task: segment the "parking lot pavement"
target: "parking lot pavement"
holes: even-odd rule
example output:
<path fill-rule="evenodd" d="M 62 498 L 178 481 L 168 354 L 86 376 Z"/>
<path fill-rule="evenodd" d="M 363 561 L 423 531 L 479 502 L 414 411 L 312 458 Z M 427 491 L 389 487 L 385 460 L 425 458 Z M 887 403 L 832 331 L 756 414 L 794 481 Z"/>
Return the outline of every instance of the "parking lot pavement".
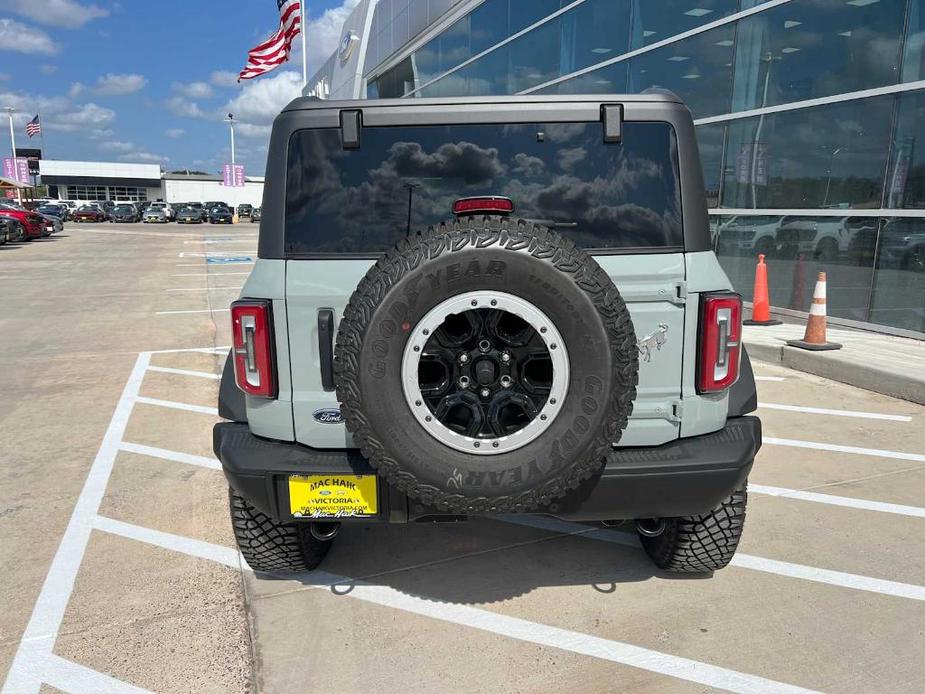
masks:
<path fill-rule="evenodd" d="M 30 245 L 0 257 L 0 286 L 19 297 L 5 318 L 12 368 L 0 372 L 0 427 L 0 558 L 6 579 L 0 586 L 0 675 L 9 691 L 235 691 L 290 692 L 392 690 L 457 692 L 608 691 L 911 691 L 925 679 L 925 450 L 921 438 L 925 408 L 770 364 L 755 362 L 766 440 L 752 473 L 745 536 L 732 566 L 708 578 L 676 578 L 654 569 L 627 528 L 601 528 L 530 516 L 481 519 L 455 525 L 344 526 L 321 570 L 291 579 L 256 575 L 242 566 L 227 521 L 225 482 L 209 447 L 223 346 L 228 344 L 227 307 L 251 265 L 253 228 L 133 227 L 78 227 L 53 243 Z"/>

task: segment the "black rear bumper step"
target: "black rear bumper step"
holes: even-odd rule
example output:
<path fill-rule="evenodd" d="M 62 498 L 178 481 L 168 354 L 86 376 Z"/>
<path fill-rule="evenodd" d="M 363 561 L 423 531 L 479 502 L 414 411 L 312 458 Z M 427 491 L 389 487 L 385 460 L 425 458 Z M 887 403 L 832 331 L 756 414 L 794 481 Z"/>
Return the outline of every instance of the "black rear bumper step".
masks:
<path fill-rule="evenodd" d="M 761 423 L 757 417 L 730 418 L 723 429 L 707 435 L 681 439 L 656 447 L 614 449 L 601 472 L 565 497 L 534 512 L 571 520 L 606 520 L 684 516 L 708 512 L 746 479 L 761 443 Z M 288 476 L 295 474 L 375 474 L 375 470 L 358 450 L 318 450 L 299 444 L 268 440 L 252 435 L 246 423 L 224 422 L 215 425 L 213 433 L 214 450 L 231 485 L 254 506 L 280 522 L 295 522 L 288 512 Z M 380 514 L 375 518 L 358 519 L 354 522 L 406 522 L 448 515 L 410 499 L 379 479 Z"/>

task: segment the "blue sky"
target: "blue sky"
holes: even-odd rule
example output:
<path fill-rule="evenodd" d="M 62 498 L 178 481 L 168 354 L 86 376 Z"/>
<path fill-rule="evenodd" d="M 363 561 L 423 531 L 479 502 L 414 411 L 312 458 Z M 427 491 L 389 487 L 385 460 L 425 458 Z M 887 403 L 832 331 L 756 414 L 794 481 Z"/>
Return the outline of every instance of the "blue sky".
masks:
<path fill-rule="evenodd" d="M 229 157 L 229 134 L 223 116 L 230 110 L 241 123 L 237 128 L 236 155 L 252 175 L 263 175 L 270 122 L 283 106 L 300 91 L 301 81 L 300 47 L 287 65 L 266 76 L 239 85 L 234 82 L 249 49 L 278 28 L 276 0 L 0 0 L 0 108 L 16 107 L 15 122 L 17 147 L 40 146 L 40 137 L 26 138 L 24 124 L 38 112 L 43 123 L 46 158 L 159 163 L 166 169 L 192 168 L 216 172 Z M 310 74 L 336 49 L 343 21 L 358 0 L 311 0 L 308 4 Z M 10 145 L 6 118 L 0 126 L 0 152 L 9 157 Z"/>

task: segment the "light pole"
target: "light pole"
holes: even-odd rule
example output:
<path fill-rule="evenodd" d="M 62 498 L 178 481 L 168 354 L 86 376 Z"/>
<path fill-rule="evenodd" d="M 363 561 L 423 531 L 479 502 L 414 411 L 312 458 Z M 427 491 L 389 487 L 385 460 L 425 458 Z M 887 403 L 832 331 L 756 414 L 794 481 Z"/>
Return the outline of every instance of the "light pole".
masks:
<path fill-rule="evenodd" d="M 407 228 L 406 234 L 410 236 L 412 217 L 412 206 L 414 190 L 421 187 L 421 183 L 405 183 L 404 185 L 408 190 L 408 205 Z"/>
<path fill-rule="evenodd" d="M 762 113 L 759 117 L 758 123 L 756 128 L 755 141 L 752 147 L 752 156 L 750 177 L 751 181 L 752 203 L 752 208 L 757 210 L 757 173 L 758 155 L 760 147 L 760 140 L 763 127 L 765 113 Z M 779 56 L 774 56 L 770 51 L 766 56 L 759 61 L 767 63 L 766 73 L 764 83 L 761 108 L 766 107 L 772 65 L 774 61 L 779 61 L 783 58 Z"/>
<path fill-rule="evenodd" d="M 16 158 L 16 150 L 15 135 L 13 121 L 13 114 L 15 110 L 13 107 L 5 107 L 8 114 L 11 139 L 12 156 L 14 176 L 13 177 L 18 183 L 19 181 L 18 177 L 19 173 Z M 22 203 L 22 197 L 21 190 L 17 187 L 17 199 L 20 206 Z"/>
<path fill-rule="evenodd" d="M 235 150 L 234 127 L 234 117 L 232 113 L 228 113 L 228 118 L 224 121 L 229 123 L 230 127 L 231 153 L 231 164 L 233 165 L 236 163 L 235 158 Z"/>
<path fill-rule="evenodd" d="M 831 153 L 828 169 L 828 174 L 823 203 L 823 208 L 827 207 L 831 184 L 834 162 L 836 156 L 843 151 L 844 147 L 839 147 L 834 149 Z"/>

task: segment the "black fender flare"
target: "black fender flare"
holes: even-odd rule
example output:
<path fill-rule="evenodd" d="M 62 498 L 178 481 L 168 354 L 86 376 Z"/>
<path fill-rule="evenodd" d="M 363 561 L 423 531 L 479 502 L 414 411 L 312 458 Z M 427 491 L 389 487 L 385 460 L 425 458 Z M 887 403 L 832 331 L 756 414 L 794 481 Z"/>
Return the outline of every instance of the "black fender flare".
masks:
<path fill-rule="evenodd" d="M 229 351 L 221 377 L 218 402 L 218 412 L 220 417 L 230 421 L 243 423 L 247 423 L 246 401 L 245 394 L 236 385 L 231 351 Z"/>
<path fill-rule="evenodd" d="M 728 417 L 738 417 L 746 415 L 757 410 L 757 392 L 753 372 L 748 354 L 743 345 L 738 379 L 729 392 Z"/>

